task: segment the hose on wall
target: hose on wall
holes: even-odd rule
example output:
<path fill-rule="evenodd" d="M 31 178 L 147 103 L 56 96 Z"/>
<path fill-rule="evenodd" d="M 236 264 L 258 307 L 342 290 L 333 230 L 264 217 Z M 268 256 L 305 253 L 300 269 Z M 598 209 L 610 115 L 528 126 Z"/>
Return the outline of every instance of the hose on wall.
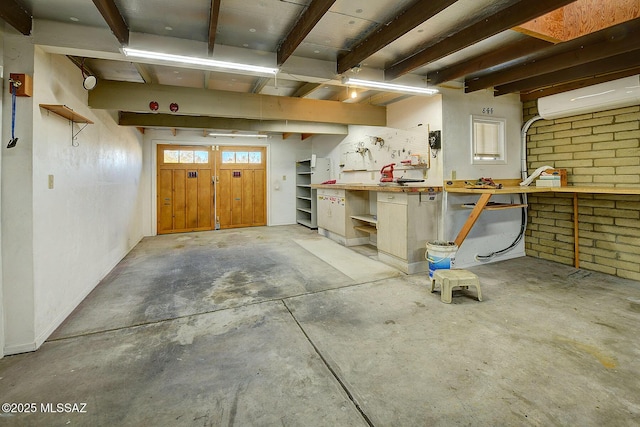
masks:
<path fill-rule="evenodd" d="M 514 241 L 510 245 L 503 249 L 491 253 L 487 255 L 476 255 L 476 260 L 485 261 L 497 256 L 505 253 L 513 249 L 523 239 L 527 226 L 527 197 L 525 193 L 521 193 L 520 196 L 521 204 L 525 205 L 521 209 L 521 226 L 520 231 Z M 528 171 L 527 162 L 527 156 L 526 141 L 527 133 L 532 124 L 539 120 L 544 119 L 540 116 L 536 115 L 524 124 L 521 130 L 521 176 L 524 182 L 527 180 Z"/>

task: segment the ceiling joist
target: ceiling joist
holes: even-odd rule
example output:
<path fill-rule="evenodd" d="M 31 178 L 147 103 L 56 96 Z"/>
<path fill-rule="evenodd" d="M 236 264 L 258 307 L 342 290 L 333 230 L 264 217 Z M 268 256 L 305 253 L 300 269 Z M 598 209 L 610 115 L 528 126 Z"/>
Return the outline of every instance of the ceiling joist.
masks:
<path fill-rule="evenodd" d="M 358 65 L 364 60 L 394 41 L 429 19 L 452 4 L 457 0 L 420 0 L 415 3 L 395 17 L 392 21 L 379 27 L 356 46 L 347 53 L 338 58 L 337 69 L 337 73 L 341 74 Z"/>
<path fill-rule="evenodd" d="M 505 85 L 512 82 L 545 74 L 600 60 L 606 58 L 640 49 L 640 18 L 595 33 L 554 46 L 542 52 L 545 57 L 482 76 L 466 80 L 466 92 L 471 92 L 498 85 Z M 595 44 L 592 40 L 599 40 Z"/>
<path fill-rule="evenodd" d="M 528 37 L 524 39 L 498 48 L 490 52 L 463 62 L 458 63 L 446 68 L 440 69 L 427 74 L 429 84 L 436 85 L 468 75 L 479 72 L 483 70 L 533 53 L 551 46 L 551 43 L 532 37 Z"/>
<path fill-rule="evenodd" d="M 93 0 L 93 2 L 103 17 L 120 44 L 124 46 L 128 45 L 129 39 L 129 29 L 114 1 L 115 0 Z"/>
<path fill-rule="evenodd" d="M 337 0 L 312 0 L 307 8 L 300 17 L 294 26 L 284 39 L 277 51 L 277 62 L 278 66 L 282 65 L 292 54 L 318 22 Z"/>
<path fill-rule="evenodd" d="M 211 0 L 210 14 L 208 38 L 208 52 L 209 56 L 212 56 L 214 49 L 216 35 L 219 17 L 220 6 L 221 0 Z"/>
<path fill-rule="evenodd" d="M 640 67 L 640 49 L 614 56 L 564 69 L 550 73 L 537 76 L 521 80 L 495 87 L 495 96 L 516 92 L 527 92 L 537 88 L 549 86 L 555 84 L 593 77 L 593 76 L 607 74 L 627 67 L 632 68 Z"/>
<path fill-rule="evenodd" d="M 0 9 L 0 18 L 6 22 L 22 34 L 25 35 L 30 35 L 32 28 L 32 21 L 31 14 L 19 3 L 15 0 L 4 0 Z"/>
<path fill-rule="evenodd" d="M 539 0 L 533 1 L 524 0 L 505 8 L 490 16 L 481 19 L 461 30 L 445 36 L 434 44 L 413 53 L 385 70 L 385 76 L 387 80 L 393 80 L 420 67 L 470 46 L 477 42 L 524 23 L 569 3 L 575 0 Z"/>
<path fill-rule="evenodd" d="M 623 78 L 640 74 L 640 67 L 636 67 L 628 70 L 602 75 L 595 75 L 594 77 L 568 83 L 551 86 L 543 89 L 537 89 L 528 93 L 521 94 L 521 101 L 524 102 L 535 100 L 541 97 L 547 96 L 593 85 Z"/>

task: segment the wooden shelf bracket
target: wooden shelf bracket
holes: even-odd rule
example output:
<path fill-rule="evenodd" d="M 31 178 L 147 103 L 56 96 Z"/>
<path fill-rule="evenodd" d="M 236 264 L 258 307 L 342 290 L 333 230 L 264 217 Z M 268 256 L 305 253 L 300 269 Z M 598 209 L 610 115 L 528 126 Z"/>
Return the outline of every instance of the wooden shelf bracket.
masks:
<path fill-rule="evenodd" d="M 93 124 L 94 122 L 87 118 L 75 112 L 70 108 L 65 105 L 57 104 L 39 104 L 40 107 L 59 116 L 64 118 L 70 121 L 72 125 L 71 130 L 72 142 L 72 146 L 78 146 L 78 143 L 76 142 L 78 134 L 84 130 L 89 124 Z M 74 132 L 73 123 L 84 124 L 77 132 Z"/>

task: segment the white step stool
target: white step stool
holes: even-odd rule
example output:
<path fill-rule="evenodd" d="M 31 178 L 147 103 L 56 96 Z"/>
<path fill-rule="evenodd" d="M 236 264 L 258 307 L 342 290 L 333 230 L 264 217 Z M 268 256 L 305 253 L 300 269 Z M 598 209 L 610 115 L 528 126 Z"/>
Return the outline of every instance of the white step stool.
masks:
<path fill-rule="evenodd" d="M 431 281 L 431 292 L 433 293 L 436 286 L 440 286 L 441 292 L 441 301 L 445 303 L 451 303 L 452 299 L 452 287 L 462 287 L 467 288 L 470 286 L 475 286 L 477 291 L 477 297 L 478 301 L 482 301 L 481 291 L 478 276 L 469 271 L 461 269 L 439 269 L 434 271 L 432 280 Z"/>

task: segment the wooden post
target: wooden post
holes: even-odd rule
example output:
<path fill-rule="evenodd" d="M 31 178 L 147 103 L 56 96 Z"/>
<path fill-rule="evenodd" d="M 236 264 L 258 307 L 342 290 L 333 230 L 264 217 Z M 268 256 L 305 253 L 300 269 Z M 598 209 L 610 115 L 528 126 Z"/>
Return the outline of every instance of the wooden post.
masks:
<path fill-rule="evenodd" d="M 579 232 L 578 209 L 578 194 L 574 193 L 573 201 L 574 221 L 574 267 L 579 269 Z"/>
<path fill-rule="evenodd" d="M 492 195 L 491 193 L 483 193 L 476 204 L 459 233 L 455 240 L 455 242 L 458 247 L 461 245 L 479 217 Z"/>

